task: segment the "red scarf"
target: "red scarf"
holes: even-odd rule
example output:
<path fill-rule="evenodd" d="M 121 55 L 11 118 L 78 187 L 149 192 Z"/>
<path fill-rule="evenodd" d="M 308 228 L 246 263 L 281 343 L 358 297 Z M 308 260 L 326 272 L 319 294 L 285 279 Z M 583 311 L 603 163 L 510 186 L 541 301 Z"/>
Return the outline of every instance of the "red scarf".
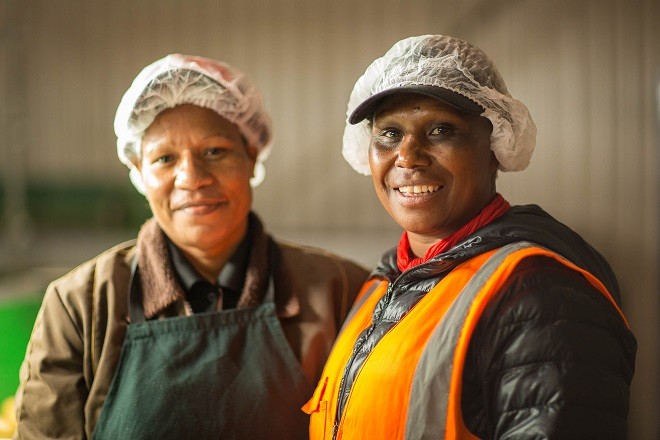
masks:
<path fill-rule="evenodd" d="M 510 204 L 498 193 L 492 201 L 482 209 L 480 213 L 455 232 L 441 239 L 432 246 L 431 246 L 423 257 L 415 257 L 411 250 L 407 232 L 405 230 L 403 233 L 397 247 L 397 265 L 400 271 L 402 272 L 425 262 L 439 254 L 446 251 L 465 238 L 480 228 L 486 225 L 502 215 L 510 208 Z"/>

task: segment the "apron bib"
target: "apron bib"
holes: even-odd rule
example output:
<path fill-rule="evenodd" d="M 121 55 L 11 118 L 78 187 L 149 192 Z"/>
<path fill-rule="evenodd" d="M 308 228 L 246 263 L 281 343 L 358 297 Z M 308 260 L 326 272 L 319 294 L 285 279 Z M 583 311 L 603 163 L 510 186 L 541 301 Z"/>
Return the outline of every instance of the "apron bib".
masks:
<path fill-rule="evenodd" d="M 299 409 L 313 391 L 283 332 L 272 299 L 254 307 L 199 314 L 129 324 L 116 371 L 94 432 L 94 439 L 302 439 L 308 436 L 308 416 Z M 131 317 L 134 312 L 136 283 L 131 283 Z"/>

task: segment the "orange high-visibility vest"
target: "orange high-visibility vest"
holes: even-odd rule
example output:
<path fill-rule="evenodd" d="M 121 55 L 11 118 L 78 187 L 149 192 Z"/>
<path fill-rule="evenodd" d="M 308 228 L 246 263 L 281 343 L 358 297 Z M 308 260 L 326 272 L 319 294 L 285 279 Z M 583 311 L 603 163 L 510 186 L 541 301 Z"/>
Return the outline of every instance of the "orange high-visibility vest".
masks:
<path fill-rule="evenodd" d="M 334 438 L 382 440 L 433 438 L 448 439 L 472 439 L 477 438 L 467 430 L 462 417 L 460 400 L 463 368 L 470 339 L 482 313 L 488 304 L 498 293 L 518 263 L 528 256 L 547 256 L 579 272 L 599 291 L 607 298 L 628 326 L 625 317 L 603 284 L 591 274 L 552 252 L 526 242 L 519 242 L 480 255 L 457 266 L 416 304 L 374 347 L 356 375 L 339 423 L 335 426 L 338 396 L 344 370 L 360 333 L 372 324 L 372 315 L 378 302 L 387 290 L 388 281 L 372 280 L 365 284 L 357 301 L 361 304 L 336 341 L 314 394 L 302 409 L 310 415 L 310 440 L 317 440 Z"/>

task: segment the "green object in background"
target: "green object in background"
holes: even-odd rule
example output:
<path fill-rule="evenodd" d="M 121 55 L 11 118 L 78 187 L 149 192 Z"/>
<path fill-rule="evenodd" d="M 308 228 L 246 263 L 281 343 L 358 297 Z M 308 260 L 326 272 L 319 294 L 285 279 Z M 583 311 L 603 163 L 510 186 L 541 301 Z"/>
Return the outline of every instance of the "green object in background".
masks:
<path fill-rule="evenodd" d="M 27 298 L 9 300 L 0 302 L 0 402 L 6 397 L 14 395 L 19 384 L 19 369 L 25 355 L 26 348 L 42 298 L 33 295 Z"/>
<path fill-rule="evenodd" d="M 127 179 L 121 183 L 86 180 L 39 180 L 31 178 L 27 180 L 24 190 L 27 214 L 32 227 L 36 229 L 78 229 L 137 230 L 147 218 L 152 216 L 147 200 L 133 188 Z M 6 192 L 0 174 L 0 227 L 6 227 L 3 222 L 6 217 L 7 202 L 2 195 Z"/>

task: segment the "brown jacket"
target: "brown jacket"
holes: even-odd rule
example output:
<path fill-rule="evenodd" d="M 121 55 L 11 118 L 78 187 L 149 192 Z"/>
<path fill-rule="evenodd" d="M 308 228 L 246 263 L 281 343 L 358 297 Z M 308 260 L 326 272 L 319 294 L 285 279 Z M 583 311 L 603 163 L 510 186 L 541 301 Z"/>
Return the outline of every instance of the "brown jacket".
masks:
<path fill-rule="evenodd" d="M 183 292 L 176 279 L 167 250 L 164 235 L 153 219 L 142 227 L 137 240 L 118 245 L 78 267 L 49 286 L 35 324 L 21 371 L 21 383 L 16 398 L 18 428 L 15 438 L 28 439 L 56 438 L 61 439 L 78 439 L 91 438 L 117 365 L 128 321 L 128 291 L 132 259 L 137 256 L 146 319 L 182 315 L 188 313 Z M 239 300 L 239 306 L 248 306 L 261 302 L 270 271 L 274 273 L 276 309 L 289 343 L 311 383 L 317 382 L 328 354 L 347 312 L 368 273 L 362 267 L 324 251 L 292 244 L 278 243 L 279 258 L 269 258 L 266 244 L 269 238 L 256 220 L 257 227 L 252 229 L 251 250 L 244 290 Z M 272 260 L 280 260 L 273 267 Z"/>

